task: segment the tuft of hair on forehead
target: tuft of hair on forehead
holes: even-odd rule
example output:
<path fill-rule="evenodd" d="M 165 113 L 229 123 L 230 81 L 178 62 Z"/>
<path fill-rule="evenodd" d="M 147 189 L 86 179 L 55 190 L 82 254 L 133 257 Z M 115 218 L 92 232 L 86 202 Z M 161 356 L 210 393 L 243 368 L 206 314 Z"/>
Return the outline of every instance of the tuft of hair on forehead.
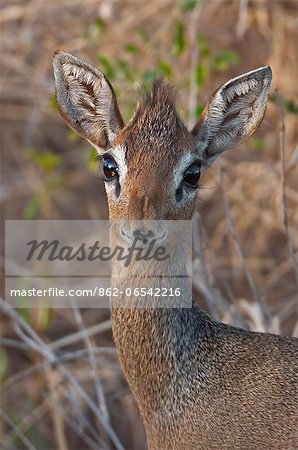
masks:
<path fill-rule="evenodd" d="M 176 117 L 178 117 L 175 104 L 176 97 L 176 93 L 173 87 L 163 78 L 158 78 L 153 81 L 151 90 L 142 85 L 139 92 L 140 94 L 139 102 L 132 121 L 139 127 L 158 121 L 161 122 L 167 121 L 168 122 L 174 122 Z"/>
<path fill-rule="evenodd" d="M 142 89 L 140 99 L 134 115 L 130 122 L 127 124 L 126 131 L 129 136 L 129 140 L 133 140 L 138 144 L 145 142 L 160 146 L 161 145 L 169 147 L 174 145 L 177 140 L 177 135 L 179 131 L 186 130 L 184 125 L 177 112 L 175 104 L 176 96 L 175 89 L 163 78 L 158 78 L 154 80 L 151 90 Z"/>
<path fill-rule="evenodd" d="M 175 109 L 176 97 L 176 91 L 174 87 L 163 77 L 155 78 L 150 89 L 143 85 L 142 84 L 139 90 L 140 96 L 139 104 L 137 110 L 137 112 L 143 113 L 144 109 L 157 107 L 157 105 L 162 106 L 168 105 Z"/>

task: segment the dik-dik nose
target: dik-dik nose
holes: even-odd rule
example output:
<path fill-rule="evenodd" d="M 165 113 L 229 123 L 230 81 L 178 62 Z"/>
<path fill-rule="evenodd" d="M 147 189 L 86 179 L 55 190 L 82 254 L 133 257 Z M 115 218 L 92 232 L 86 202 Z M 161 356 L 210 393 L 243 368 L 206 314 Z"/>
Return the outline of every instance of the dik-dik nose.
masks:
<path fill-rule="evenodd" d="M 148 223 L 144 222 L 140 223 L 139 221 L 135 222 L 128 222 L 126 223 L 122 223 L 120 229 L 120 233 L 122 238 L 130 245 L 134 244 L 138 246 L 149 246 L 151 243 L 159 245 L 166 240 L 168 234 L 168 230 L 166 228 L 161 222 L 157 221 L 149 221 Z"/>
<path fill-rule="evenodd" d="M 135 229 L 132 234 L 135 239 L 146 240 L 150 240 L 154 238 L 155 237 L 155 233 L 150 229 L 148 230 L 145 228 L 138 228 L 140 229 Z"/>

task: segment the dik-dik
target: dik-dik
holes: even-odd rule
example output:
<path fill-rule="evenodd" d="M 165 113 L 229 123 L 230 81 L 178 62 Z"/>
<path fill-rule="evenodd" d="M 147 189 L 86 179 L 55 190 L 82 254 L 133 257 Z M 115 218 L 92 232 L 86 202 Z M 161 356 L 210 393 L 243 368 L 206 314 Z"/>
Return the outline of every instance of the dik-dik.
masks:
<path fill-rule="evenodd" d="M 137 402 L 145 425 L 148 446 L 150 450 L 225 449 L 261 449 L 275 450 L 298 449 L 298 339 L 246 331 L 214 321 L 194 304 L 189 308 L 158 308 L 116 307 L 112 304 L 113 334 L 125 375 Z M 271 71 L 269 67 L 262 67 L 228 81 L 211 96 L 197 125 L 189 132 L 177 112 L 172 89 L 162 80 L 155 80 L 151 91 L 142 97 L 131 120 L 125 125 L 121 116 L 112 86 L 105 76 L 94 67 L 67 53 L 57 52 L 54 57 L 54 68 L 57 99 L 60 111 L 67 124 L 85 138 L 97 149 L 103 160 L 103 172 L 111 220 L 167 220 L 191 220 L 195 209 L 200 175 L 223 152 L 248 138 L 259 126 L 263 118 L 271 82 Z M 179 250 L 178 264 L 185 264 L 183 251 Z M 131 228 L 124 235 L 127 241 L 133 238 Z"/>

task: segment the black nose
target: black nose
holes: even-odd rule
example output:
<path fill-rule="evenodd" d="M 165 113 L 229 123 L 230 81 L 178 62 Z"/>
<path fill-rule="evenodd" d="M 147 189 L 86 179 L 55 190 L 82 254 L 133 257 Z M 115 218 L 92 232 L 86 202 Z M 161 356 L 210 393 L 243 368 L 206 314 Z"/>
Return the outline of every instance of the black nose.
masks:
<path fill-rule="evenodd" d="M 152 239 L 155 235 L 155 233 L 151 230 L 141 229 L 137 229 L 133 231 L 133 237 L 137 239 L 143 239 L 141 240 L 148 239 Z"/>

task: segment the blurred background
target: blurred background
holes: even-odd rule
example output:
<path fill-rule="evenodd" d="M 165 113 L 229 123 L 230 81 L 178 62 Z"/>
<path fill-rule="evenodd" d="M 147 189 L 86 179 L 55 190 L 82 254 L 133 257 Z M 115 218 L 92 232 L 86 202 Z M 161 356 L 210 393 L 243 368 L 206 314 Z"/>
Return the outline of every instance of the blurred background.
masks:
<path fill-rule="evenodd" d="M 203 178 L 198 213 L 194 222 L 194 294 L 200 305 L 217 319 L 252 330 L 298 335 L 298 191 L 298 82 L 298 5 L 297 1 L 247 0 L 118 0 L 30 0 L 2 0 L 0 16 L 1 36 L 1 143 L 2 149 L 1 208 L 5 219 L 107 219 L 107 210 L 102 181 L 97 179 L 98 168 L 93 149 L 65 125 L 57 110 L 54 94 L 52 55 L 57 48 L 73 53 L 101 69 L 114 85 L 122 113 L 127 121 L 131 116 L 137 100 L 139 81 L 149 86 L 156 75 L 165 75 L 177 88 L 180 113 L 190 126 L 195 123 L 211 93 L 228 79 L 268 63 L 273 70 L 273 85 L 265 118 L 260 129 L 246 143 L 227 153 Z M 145 449 L 144 432 L 135 403 L 122 374 L 113 344 L 108 310 L 46 309 L 7 310 L 1 301 L 1 324 L 2 346 L 0 352 L 1 410 L 1 449 Z"/>

